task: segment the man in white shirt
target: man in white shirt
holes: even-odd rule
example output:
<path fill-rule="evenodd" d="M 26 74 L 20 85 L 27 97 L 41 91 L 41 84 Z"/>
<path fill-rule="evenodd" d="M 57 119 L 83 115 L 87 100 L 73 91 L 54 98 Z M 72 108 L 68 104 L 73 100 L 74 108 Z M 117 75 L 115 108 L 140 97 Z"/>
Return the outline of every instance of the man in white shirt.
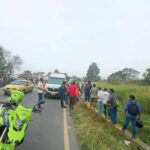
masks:
<path fill-rule="evenodd" d="M 107 117 L 107 104 L 109 97 L 110 94 L 109 93 L 107 90 L 107 88 L 104 88 L 104 90 L 102 96 L 103 101 L 104 111 L 105 117 Z"/>
<path fill-rule="evenodd" d="M 98 109 L 100 114 L 102 115 L 104 111 L 103 104 L 103 96 L 102 98 L 103 94 L 103 89 L 102 91 L 101 87 L 98 88 L 98 94 L 97 92 L 98 101 L 97 99 L 98 103 Z"/>
<path fill-rule="evenodd" d="M 41 77 L 38 83 L 38 91 L 37 89 L 38 97 L 38 103 L 44 100 L 44 93 L 45 89 L 43 77 L 42 79 Z M 41 108 L 40 104 L 39 103 L 38 108 Z"/>

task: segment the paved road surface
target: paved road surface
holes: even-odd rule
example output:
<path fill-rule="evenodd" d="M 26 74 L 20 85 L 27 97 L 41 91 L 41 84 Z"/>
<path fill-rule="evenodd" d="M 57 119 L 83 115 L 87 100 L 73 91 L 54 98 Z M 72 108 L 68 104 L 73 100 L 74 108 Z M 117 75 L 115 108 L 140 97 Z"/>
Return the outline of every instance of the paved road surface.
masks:
<path fill-rule="evenodd" d="M 16 148 L 18 150 L 78 150 L 78 144 L 76 136 L 76 132 L 72 124 L 71 116 L 70 112 L 66 109 L 64 109 L 60 108 L 60 101 L 55 99 L 46 99 L 46 103 L 43 106 L 44 108 L 41 115 L 35 113 L 32 115 L 32 119 L 28 127 L 26 132 L 26 136 L 24 141 L 21 145 Z M 33 106 L 36 102 L 37 96 L 35 91 L 32 93 L 28 93 L 22 102 L 24 105 L 29 107 Z M 0 94 L 0 100 L 2 99 L 6 99 L 6 97 L 1 95 L 1 91 Z"/>

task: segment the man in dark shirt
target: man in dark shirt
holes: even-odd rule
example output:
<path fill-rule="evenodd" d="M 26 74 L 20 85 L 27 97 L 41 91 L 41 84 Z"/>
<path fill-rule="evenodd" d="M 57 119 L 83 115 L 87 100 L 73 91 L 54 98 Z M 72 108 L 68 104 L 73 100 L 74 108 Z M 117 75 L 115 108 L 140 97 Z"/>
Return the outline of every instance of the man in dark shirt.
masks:
<path fill-rule="evenodd" d="M 131 126 L 132 138 L 135 138 L 136 134 L 136 123 L 137 117 L 140 117 L 140 114 L 141 112 L 139 104 L 136 102 L 135 97 L 134 95 L 130 95 L 129 98 L 129 100 L 125 108 L 125 111 L 126 117 L 124 122 L 122 131 L 124 132 L 124 131 L 128 126 L 129 122 L 131 122 L 132 128 Z"/>
<path fill-rule="evenodd" d="M 61 106 L 62 108 L 66 108 L 67 107 L 65 103 L 64 103 L 67 90 L 66 88 L 66 84 L 65 86 L 66 82 L 64 80 L 60 88 L 60 96 L 61 100 L 60 98 Z"/>

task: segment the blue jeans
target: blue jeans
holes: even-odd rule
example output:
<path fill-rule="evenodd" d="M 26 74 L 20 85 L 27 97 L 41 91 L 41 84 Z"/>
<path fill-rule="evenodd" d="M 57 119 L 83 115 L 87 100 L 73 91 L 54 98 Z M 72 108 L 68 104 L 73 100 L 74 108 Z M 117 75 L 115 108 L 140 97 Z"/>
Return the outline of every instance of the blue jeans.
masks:
<path fill-rule="evenodd" d="M 131 122 L 131 127 L 132 125 L 131 129 L 132 137 L 136 138 L 135 137 L 136 133 L 136 116 L 131 116 L 129 113 L 126 117 L 126 118 L 123 125 L 123 130 L 125 130 L 128 126 L 129 122 Z"/>
<path fill-rule="evenodd" d="M 104 110 L 103 106 L 103 102 L 101 101 L 98 102 L 99 106 L 99 113 L 102 114 L 103 114 Z"/>
<path fill-rule="evenodd" d="M 38 103 L 39 103 L 42 101 L 44 100 L 44 94 L 42 93 L 38 93 Z M 40 104 L 38 106 L 39 109 L 41 107 Z"/>
<path fill-rule="evenodd" d="M 90 91 L 85 91 L 85 101 L 90 101 Z"/>
<path fill-rule="evenodd" d="M 64 99 L 65 102 L 68 106 L 68 95 L 65 94 Z"/>
<path fill-rule="evenodd" d="M 113 124 L 116 124 L 117 118 L 117 107 L 110 107 L 109 109 L 109 113 L 108 113 L 110 117 Z"/>

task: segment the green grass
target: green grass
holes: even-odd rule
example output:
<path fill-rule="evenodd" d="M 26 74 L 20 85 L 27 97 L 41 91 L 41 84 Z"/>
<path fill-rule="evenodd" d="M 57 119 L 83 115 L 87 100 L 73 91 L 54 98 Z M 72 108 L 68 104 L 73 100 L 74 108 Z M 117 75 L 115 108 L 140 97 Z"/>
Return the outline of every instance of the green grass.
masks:
<path fill-rule="evenodd" d="M 124 115 L 124 107 L 128 100 L 129 95 L 133 94 L 134 95 L 135 95 L 137 99 L 141 106 L 142 111 L 141 118 L 144 124 L 144 128 L 140 129 L 138 129 L 137 135 L 141 140 L 149 145 L 150 145 L 150 86 L 143 86 L 131 84 L 119 85 L 114 85 L 104 82 L 98 82 L 96 83 L 97 87 L 105 88 L 105 87 L 109 89 L 113 87 L 116 92 L 117 96 L 119 97 L 120 105 L 118 109 L 118 122 L 122 125 L 124 121 L 125 116 Z M 130 130 L 130 127 L 129 128 Z"/>
<path fill-rule="evenodd" d="M 149 110 L 150 106 L 150 86 L 143 86 L 131 84 L 118 85 L 114 85 L 104 82 L 96 82 L 97 87 L 101 87 L 102 89 L 105 88 L 109 88 L 107 89 L 113 88 L 116 92 L 116 93 L 119 98 L 120 102 L 122 105 L 122 106 L 126 104 L 128 100 L 129 96 L 130 95 L 132 94 L 136 96 L 137 99 L 140 104 L 142 109 L 142 113 L 147 114 L 149 114 L 150 116 L 150 108 Z"/>
<path fill-rule="evenodd" d="M 140 139 L 145 143 L 149 145 L 150 145 L 150 116 L 147 114 L 142 114 L 141 119 L 142 120 L 144 124 L 144 128 L 140 129 L 137 129 L 137 137 Z M 124 108 L 120 106 L 118 109 L 117 119 L 118 123 L 122 125 L 124 121 L 125 117 L 124 112 Z M 131 124 L 128 129 L 130 131 Z"/>
<path fill-rule="evenodd" d="M 78 135 L 80 144 L 80 150 L 140 150 L 140 147 L 133 143 L 129 146 L 125 145 L 123 135 L 115 128 L 110 124 L 108 123 L 96 113 L 86 107 L 86 104 L 82 102 L 80 102 L 75 108 L 72 112 L 72 113 L 77 130 Z"/>

